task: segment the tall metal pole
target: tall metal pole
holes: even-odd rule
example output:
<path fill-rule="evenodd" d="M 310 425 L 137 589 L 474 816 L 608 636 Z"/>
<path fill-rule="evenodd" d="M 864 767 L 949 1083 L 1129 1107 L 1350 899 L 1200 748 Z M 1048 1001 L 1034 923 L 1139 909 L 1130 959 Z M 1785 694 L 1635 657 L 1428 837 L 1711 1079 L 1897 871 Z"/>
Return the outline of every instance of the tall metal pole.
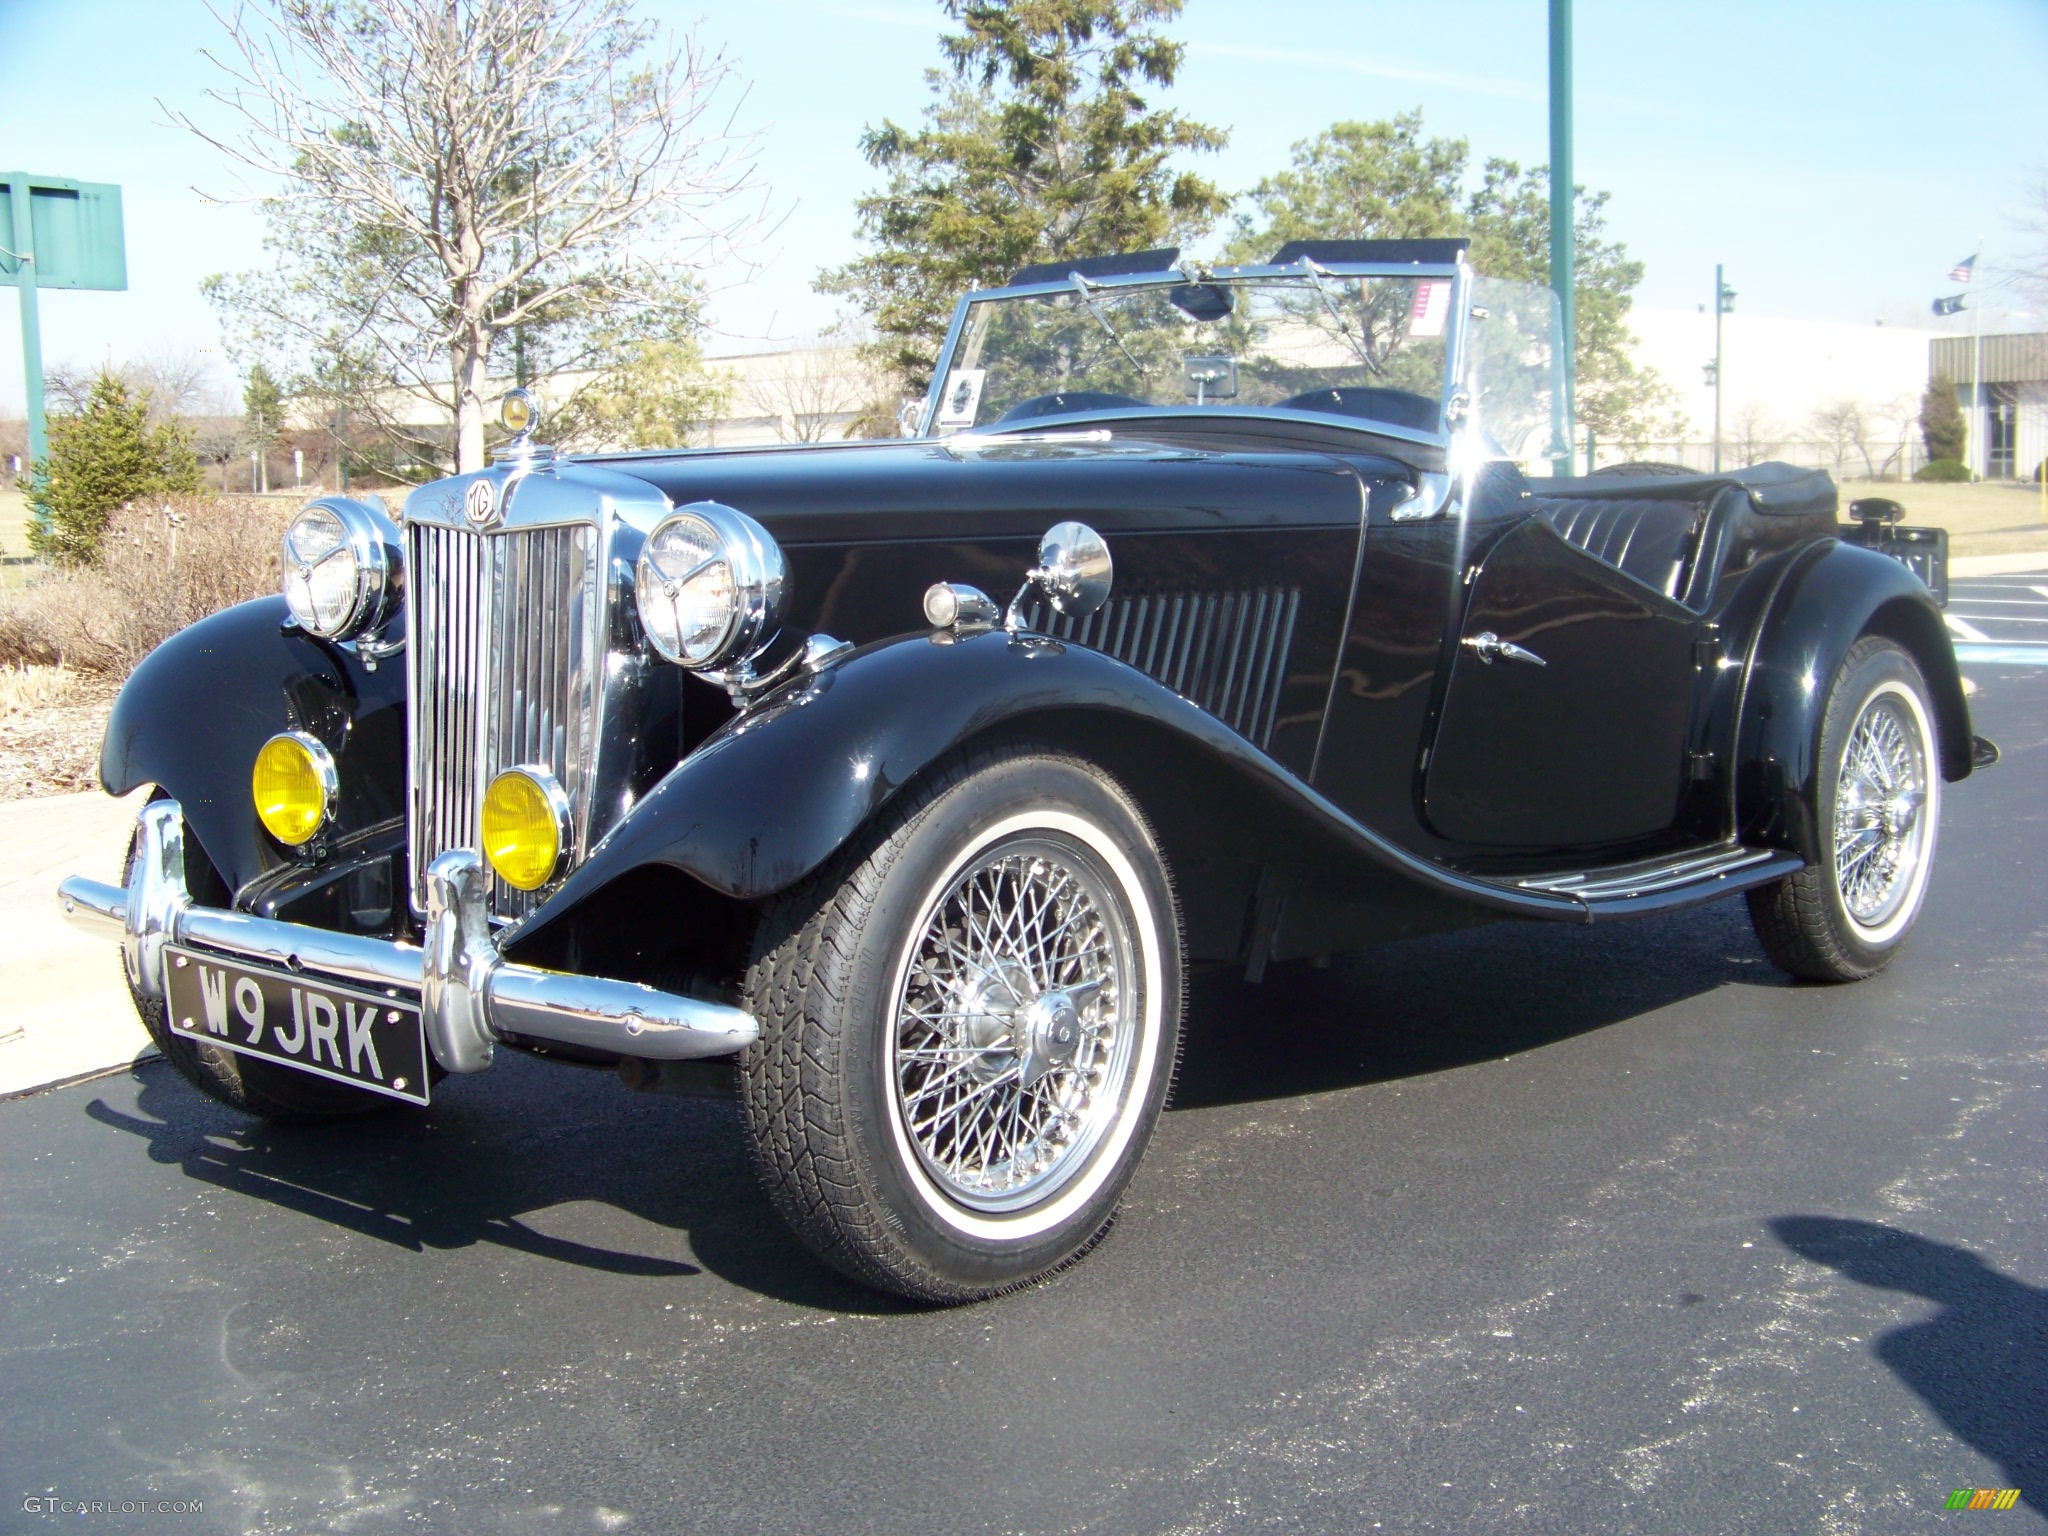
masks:
<path fill-rule="evenodd" d="M 12 253 L 16 259 L 29 438 L 29 473 L 32 479 L 41 480 L 39 467 L 48 457 L 43 374 L 30 199 L 26 178 L 16 176 L 9 187 L 14 236 L 19 249 Z M 38 522 L 45 536 L 50 532 L 48 512 L 38 511 Z"/>
<path fill-rule="evenodd" d="M 1971 408 L 1966 421 L 1966 466 L 1981 477 L 1988 475 L 1988 404 L 1982 382 L 1981 314 L 1983 289 L 1980 282 L 1984 239 L 1980 234 L 1969 275 L 1973 289 L 1970 305 L 1972 315 L 1973 357 L 1971 384 Z M 1977 421 L 1981 410 L 1986 420 L 1981 432 Z M 1971 460 L 1983 459 L 1983 466 L 1980 470 Z"/>
<path fill-rule="evenodd" d="M 1714 473 L 1720 473 L 1722 466 L 1723 406 L 1723 315 L 1726 310 L 1724 272 L 1723 264 L 1717 264 L 1715 271 L 1715 327 L 1714 416 L 1712 467 Z"/>
<path fill-rule="evenodd" d="M 1558 454 L 1553 461 L 1553 473 L 1564 477 L 1573 473 L 1575 450 L 1575 394 L 1576 348 L 1572 74 L 1571 0 L 1549 0 L 1550 220 L 1550 281 L 1560 303 L 1563 344 Z"/>

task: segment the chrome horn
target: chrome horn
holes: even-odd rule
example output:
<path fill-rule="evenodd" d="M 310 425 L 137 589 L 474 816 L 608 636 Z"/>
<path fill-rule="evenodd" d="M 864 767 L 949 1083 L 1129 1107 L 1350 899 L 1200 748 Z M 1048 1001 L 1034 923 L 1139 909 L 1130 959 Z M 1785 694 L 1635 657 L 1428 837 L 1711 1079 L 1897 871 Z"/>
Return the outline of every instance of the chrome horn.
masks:
<path fill-rule="evenodd" d="M 1037 565 L 1026 574 L 1025 582 L 1009 606 L 1003 627 L 1014 634 L 1022 625 L 1022 603 L 1034 586 L 1042 590 L 1053 611 L 1066 617 L 1085 618 L 1100 610 L 1109 598 L 1113 581 L 1113 561 L 1106 542 L 1096 530 L 1078 521 L 1067 521 L 1050 528 L 1041 540 Z"/>

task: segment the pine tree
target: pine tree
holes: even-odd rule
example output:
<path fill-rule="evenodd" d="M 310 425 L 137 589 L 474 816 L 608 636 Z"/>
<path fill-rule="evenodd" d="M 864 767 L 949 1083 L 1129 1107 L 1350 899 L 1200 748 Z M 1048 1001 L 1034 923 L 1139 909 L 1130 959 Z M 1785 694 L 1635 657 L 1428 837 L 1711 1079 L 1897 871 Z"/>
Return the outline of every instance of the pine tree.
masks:
<path fill-rule="evenodd" d="M 269 452 L 281 434 L 284 401 L 282 390 L 265 365 L 259 361 L 251 367 L 244 393 L 245 417 L 244 435 L 248 448 L 259 454 L 263 469 L 262 488 L 267 490 L 267 475 Z"/>
<path fill-rule="evenodd" d="M 27 523 L 31 548 L 65 563 L 91 563 L 97 556 L 100 538 L 113 511 L 142 496 L 196 492 L 200 488 L 199 471 L 183 430 L 175 422 L 152 428 L 147 422 L 148 392 L 132 397 L 125 383 L 108 368 L 96 377 L 81 413 L 49 422 L 49 458 L 39 461 L 27 497 L 37 515 Z"/>
<path fill-rule="evenodd" d="M 1546 285 L 1549 281 L 1549 206 L 1546 169 L 1492 157 L 1482 165 L 1477 187 L 1468 187 L 1469 141 L 1426 137 L 1418 111 L 1369 122 L 1342 122 L 1292 147 L 1292 168 L 1263 179 L 1247 196 L 1251 212 L 1239 215 L 1227 259 L 1244 262 L 1266 261 L 1285 241 L 1301 239 L 1471 237 L 1473 265 L 1485 276 Z M 1578 422 L 1608 443 L 1640 444 L 1678 431 L 1671 392 L 1652 371 L 1636 367 L 1626 317 L 1645 270 L 1620 244 L 1605 238 L 1606 194 L 1577 192 L 1575 220 L 1576 396 Z"/>
<path fill-rule="evenodd" d="M 1967 431 L 1954 382 L 1947 375 L 1937 373 L 1930 379 L 1923 396 L 1920 415 L 1921 429 L 1929 461 L 1962 461 L 1966 447 Z"/>
<path fill-rule="evenodd" d="M 944 12 L 964 30 L 940 38 L 948 69 L 927 72 L 934 99 L 916 131 L 887 120 L 863 134 L 862 152 L 887 178 L 885 190 L 857 201 L 858 226 L 871 252 L 819 277 L 821 291 L 851 296 L 878 334 L 874 358 L 915 394 L 926 389 L 954 303 L 970 287 L 998 285 L 1023 265 L 1162 246 L 1200 233 L 1224 211 L 1228 201 L 1210 181 L 1170 164 L 1176 154 L 1218 151 L 1226 133 L 1150 105 L 1143 90 L 1171 88 L 1185 49 L 1158 29 L 1181 13 L 1181 0 L 943 0 Z"/>

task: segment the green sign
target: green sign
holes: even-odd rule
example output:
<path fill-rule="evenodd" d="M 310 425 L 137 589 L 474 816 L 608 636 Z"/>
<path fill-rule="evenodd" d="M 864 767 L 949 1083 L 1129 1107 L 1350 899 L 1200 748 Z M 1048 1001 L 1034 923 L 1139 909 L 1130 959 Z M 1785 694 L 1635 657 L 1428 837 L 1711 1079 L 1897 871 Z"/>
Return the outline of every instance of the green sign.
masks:
<path fill-rule="evenodd" d="M 37 292 L 42 289 L 126 290 L 127 284 L 121 194 L 119 186 L 7 171 L 0 174 L 0 283 L 18 288 L 32 477 L 48 455 Z"/>
<path fill-rule="evenodd" d="M 31 282 L 41 289 L 126 290 L 127 280 L 120 186 L 10 172 L 0 174 L 0 283 L 20 285 L 24 266 L 32 265 Z"/>

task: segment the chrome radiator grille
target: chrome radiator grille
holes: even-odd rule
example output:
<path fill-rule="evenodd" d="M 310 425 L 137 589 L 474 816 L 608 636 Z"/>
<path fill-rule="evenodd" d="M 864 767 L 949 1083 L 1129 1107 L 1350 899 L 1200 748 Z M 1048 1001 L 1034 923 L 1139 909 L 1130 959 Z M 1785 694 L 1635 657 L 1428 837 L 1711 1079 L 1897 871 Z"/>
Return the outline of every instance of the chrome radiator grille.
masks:
<path fill-rule="evenodd" d="M 408 528 L 408 658 L 411 710 L 409 781 L 413 905 L 424 908 L 424 872 L 432 859 L 451 848 L 477 848 L 483 790 L 495 773 L 518 764 L 543 766 L 563 784 L 571 806 L 571 863 L 581 856 L 595 752 L 601 600 L 596 526 L 572 525 L 478 534 L 464 529 L 416 523 Z M 518 918 L 534 908 L 540 895 L 516 890 L 493 876 L 492 911 L 499 917 Z"/>
<path fill-rule="evenodd" d="M 1299 589 L 1283 589 L 1113 598 L 1085 620 L 1047 615 L 1041 604 L 1025 613 L 1025 627 L 1103 651 L 1149 674 L 1215 716 L 1262 748 L 1270 744 L 1299 606 Z"/>

